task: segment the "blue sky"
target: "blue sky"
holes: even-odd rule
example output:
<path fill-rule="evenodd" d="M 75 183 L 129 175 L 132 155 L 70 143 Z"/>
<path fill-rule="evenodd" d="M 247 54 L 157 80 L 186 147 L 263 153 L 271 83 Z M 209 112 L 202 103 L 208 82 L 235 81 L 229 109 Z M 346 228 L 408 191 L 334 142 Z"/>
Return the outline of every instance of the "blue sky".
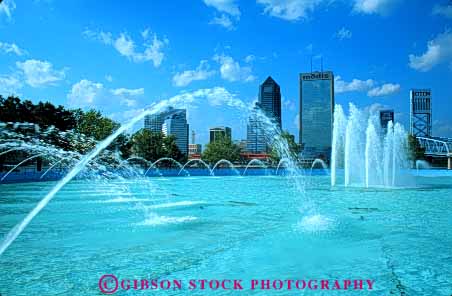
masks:
<path fill-rule="evenodd" d="M 298 73 L 310 71 L 310 59 L 312 55 L 314 70 L 320 69 L 320 57 L 323 57 L 324 69 L 333 71 L 336 78 L 336 102 L 347 107 L 349 101 L 360 107 L 374 106 L 395 108 L 397 121 L 401 121 L 408 129 L 409 115 L 409 88 L 432 88 L 434 104 L 434 136 L 452 136 L 452 2 L 448 0 L 429 1 L 413 0 L 258 0 L 125 1 L 43 0 L 38 1 L 4 0 L 0 5 L 0 94 L 7 95 L 13 93 L 32 101 L 46 100 L 69 107 L 97 108 L 121 123 L 155 101 L 183 94 L 187 96 L 217 96 L 223 98 L 235 97 L 249 103 L 256 99 L 259 85 L 270 74 L 280 85 L 283 98 L 283 128 L 298 136 L 297 119 L 299 106 L 298 85 Z M 217 125 L 232 126 L 234 139 L 245 138 L 246 127 L 245 118 L 234 108 L 202 104 L 196 108 L 189 108 L 189 123 L 199 136 L 197 142 L 207 143 L 209 127 Z"/>

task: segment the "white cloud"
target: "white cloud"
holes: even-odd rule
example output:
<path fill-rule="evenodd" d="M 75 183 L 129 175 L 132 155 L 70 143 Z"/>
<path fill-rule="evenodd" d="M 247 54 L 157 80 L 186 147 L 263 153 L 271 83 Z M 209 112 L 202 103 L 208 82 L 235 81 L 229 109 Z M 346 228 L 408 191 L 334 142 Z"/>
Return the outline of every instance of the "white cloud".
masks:
<path fill-rule="evenodd" d="M 352 36 L 352 32 L 344 27 L 342 27 L 335 35 L 339 40 L 350 39 Z"/>
<path fill-rule="evenodd" d="M 168 38 L 159 39 L 155 33 L 153 34 L 147 29 L 141 33 L 143 39 L 142 50 L 141 52 L 137 50 L 136 42 L 126 33 L 122 33 L 116 38 L 109 32 L 95 32 L 88 29 L 83 32 L 84 36 L 90 39 L 95 40 L 114 47 L 121 55 L 136 63 L 140 63 L 149 61 L 153 62 L 154 67 L 160 67 L 165 55 L 163 50 L 169 43 Z"/>
<path fill-rule="evenodd" d="M 31 59 L 24 62 L 17 62 L 16 65 L 23 73 L 25 78 L 25 82 L 29 85 L 33 87 L 38 87 L 48 85 L 52 85 L 61 80 L 65 78 L 66 69 L 58 70 L 54 70 L 53 66 L 50 62 Z"/>
<path fill-rule="evenodd" d="M 219 17 L 215 17 L 208 23 L 210 24 L 219 25 L 229 30 L 231 30 L 235 29 L 234 24 L 230 17 L 229 16 L 225 14 L 221 14 L 221 16 Z"/>
<path fill-rule="evenodd" d="M 221 12 L 229 14 L 237 17 L 241 15 L 240 10 L 235 0 L 204 0 L 204 3 L 208 6 L 212 7 Z"/>
<path fill-rule="evenodd" d="M 435 66 L 439 64 L 444 62 L 448 63 L 452 68 L 452 34 L 448 29 L 445 32 L 438 35 L 432 40 L 428 42 L 427 46 L 427 50 L 421 55 L 417 56 L 413 54 L 409 54 L 409 66 L 414 69 L 422 72 L 426 72 L 430 70 Z"/>
<path fill-rule="evenodd" d="M 15 10 L 16 6 L 15 1 L 13 0 L 5 0 L 1 2 L 0 3 L 0 15 L 4 14 L 8 20 L 11 20 L 12 16 L 12 12 Z"/>
<path fill-rule="evenodd" d="M 256 59 L 255 55 L 251 54 L 247 56 L 246 56 L 244 60 L 246 63 L 250 63 L 252 62 Z"/>
<path fill-rule="evenodd" d="M 117 88 L 119 89 L 115 89 L 111 90 L 112 94 L 116 95 L 117 96 L 136 96 L 143 95 L 144 93 L 144 88 L 133 89 L 121 88 Z"/>
<path fill-rule="evenodd" d="M 13 95 L 18 95 L 18 91 L 23 85 L 20 79 L 14 76 L 15 75 L 11 75 L 9 76 L 0 76 L 0 95 L 6 96 Z"/>
<path fill-rule="evenodd" d="M 294 21 L 301 19 L 307 19 L 310 13 L 314 11 L 318 6 L 324 3 L 328 3 L 331 1 L 325 0 L 257 0 L 257 4 L 262 4 L 264 7 L 264 13 L 274 17 L 280 18 L 285 20 Z"/>
<path fill-rule="evenodd" d="M 358 91 L 366 91 L 373 87 L 375 83 L 375 81 L 371 79 L 363 80 L 358 79 L 354 79 L 350 82 L 347 82 L 341 79 L 341 75 L 340 77 L 339 75 L 335 77 L 334 85 L 336 93 L 340 93 Z"/>
<path fill-rule="evenodd" d="M 107 108 L 115 104 L 118 101 L 121 106 L 134 107 L 138 104 L 137 97 L 144 95 L 144 88 L 131 89 L 123 88 L 111 89 L 105 88 L 103 84 L 90 81 L 90 80 L 83 79 L 72 86 L 71 91 L 67 94 L 68 104 L 73 107 L 89 108 L 87 107 Z"/>
<path fill-rule="evenodd" d="M 103 84 L 99 83 L 95 83 L 91 81 L 84 79 L 73 85 L 70 92 L 67 96 L 69 101 L 69 105 L 75 107 L 93 107 L 103 98 L 105 94 L 105 90 Z"/>
<path fill-rule="evenodd" d="M 367 95 L 370 97 L 385 96 L 390 95 L 396 93 L 400 91 L 400 85 L 398 84 L 386 83 L 388 84 L 384 84 L 378 87 L 373 88 L 368 91 Z"/>
<path fill-rule="evenodd" d="M 215 74 L 215 71 L 211 71 L 209 70 L 210 68 L 207 61 L 203 60 L 195 70 L 187 70 L 180 73 L 176 73 L 173 77 L 173 85 L 180 87 L 186 86 L 192 82 L 195 81 L 205 80 Z"/>
<path fill-rule="evenodd" d="M 105 74 L 105 80 L 109 81 L 107 82 L 112 82 L 113 81 L 113 77 L 111 75 L 107 74 L 106 76 Z"/>
<path fill-rule="evenodd" d="M 378 85 L 376 81 L 371 79 L 363 80 L 358 79 L 354 79 L 350 82 L 343 81 L 340 75 L 335 77 L 334 86 L 336 93 L 355 92 L 367 92 L 367 96 L 371 97 L 384 96 L 392 94 L 400 91 L 400 85 L 398 84 L 389 83 Z"/>
<path fill-rule="evenodd" d="M 246 108 L 246 105 L 240 100 L 239 100 L 235 94 L 231 93 L 223 87 L 213 87 L 215 88 L 200 89 L 190 92 L 183 92 L 161 103 L 167 105 L 175 105 L 178 107 L 193 107 L 197 100 L 204 99 L 212 106 L 226 106 L 233 107 Z"/>
<path fill-rule="evenodd" d="M 439 15 L 443 16 L 447 18 L 452 18 L 452 4 L 444 5 L 436 4 L 433 8 L 432 13 L 435 15 Z"/>
<path fill-rule="evenodd" d="M 389 14 L 392 9 L 400 2 L 403 0 L 353 0 L 355 1 L 353 9 L 356 12 L 364 14 L 374 14 L 385 15 Z"/>
<path fill-rule="evenodd" d="M 0 42 L 0 51 L 2 51 L 7 54 L 12 53 L 13 53 L 18 56 L 21 56 L 26 54 L 26 51 L 20 48 L 14 43 L 10 43 Z"/>
<path fill-rule="evenodd" d="M 244 82 L 253 81 L 256 77 L 252 75 L 252 71 L 250 67 L 244 66 L 240 66 L 240 64 L 231 57 L 224 55 L 215 55 L 213 59 L 221 64 L 220 69 L 221 77 L 226 80 L 231 81 L 246 81 Z"/>

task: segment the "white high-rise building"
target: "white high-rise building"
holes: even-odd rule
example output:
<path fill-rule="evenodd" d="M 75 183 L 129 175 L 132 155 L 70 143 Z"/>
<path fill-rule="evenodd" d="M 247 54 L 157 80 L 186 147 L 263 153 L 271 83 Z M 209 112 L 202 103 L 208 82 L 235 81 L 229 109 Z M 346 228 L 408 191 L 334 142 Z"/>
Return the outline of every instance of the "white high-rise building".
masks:
<path fill-rule="evenodd" d="M 165 136 L 173 135 L 176 139 L 175 141 L 180 151 L 184 154 L 188 155 L 189 133 L 189 125 L 186 118 L 186 109 L 178 109 L 178 111 L 172 113 L 165 118 L 162 126 L 161 130 Z"/>

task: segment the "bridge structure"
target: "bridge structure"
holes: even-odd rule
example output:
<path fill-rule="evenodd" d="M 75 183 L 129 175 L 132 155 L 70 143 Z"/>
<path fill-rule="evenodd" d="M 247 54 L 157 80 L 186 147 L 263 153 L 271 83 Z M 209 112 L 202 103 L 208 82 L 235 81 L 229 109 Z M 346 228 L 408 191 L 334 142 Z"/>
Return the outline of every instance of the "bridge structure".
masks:
<path fill-rule="evenodd" d="M 420 143 L 421 147 L 425 149 L 425 154 L 426 156 L 446 158 L 448 159 L 448 169 L 452 169 L 452 139 L 448 138 L 433 138 L 421 137 L 417 137 L 417 139 Z"/>

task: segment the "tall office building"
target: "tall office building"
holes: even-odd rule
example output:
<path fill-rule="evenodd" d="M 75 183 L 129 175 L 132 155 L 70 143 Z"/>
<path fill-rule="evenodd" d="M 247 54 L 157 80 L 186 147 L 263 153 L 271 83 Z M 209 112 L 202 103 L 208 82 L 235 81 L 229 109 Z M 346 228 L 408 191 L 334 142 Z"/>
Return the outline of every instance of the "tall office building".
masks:
<path fill-rule="evenodd" d="M 183 109 L 175 109 L 172 107 L 168 107 L 165 111 L 155 114 L 145 116 L 144 124 L 144 128 L 145 128 L 153 132 L 161 132 L 162 130 L 162 126 L 164 122 L 165 118 L 174 113 L 179 113 L 177 112 L 186 111 Z"/>
<path fill-rule="evenodd" d="M 255 107 L 252 110 L 248 119 L 247 130 L 247 143 L 246 148 L 247 152 L 254 153 L 262 153 L 268 151 L 268 147 L 266 139 L 264 124 L 258 114 L 260 107 L 259 103 L 256 103 Z"/>
<path fill-rule="evenodd" d="M 410 92 L 410 131 L 411 135 L 418 137 L 431 137 L 432 133 L 432 98 L 430 89 L 411 89 Z"/>
<path fill-rule="evenodd" d="M 268 117 L 272 119 L 281 126 L 281 97 L 280 86 L 275 82 L 270 75 L 259 87 L 259 92 L 258 101 L 261 109 Z"/>
<path fill-rule="evenodd" d="M 334 73 L 330 71 L 320 72 L 300 73 L 300 116 L 299 123 L 300 127 L 299 140 L 303 148 L 303 153 L 306 158 L 319 158 L 317 157 L 329 158 L 331 150 L 332 142 L 333 114 L 334 110 Z"/>
<path fill-rule="evenodd" d="M 221 138 L 227 138 L 232 139 L 232 132 L 230 127 L 226 127 L 222 126 L 220 127 L 214 127 L 209 129 L 210 141 L 211 143 Z"/>
<path fill-rule="evenodd" d="M 270 75 L 259 87 L 258 101 L 252 111 L 248 120 L 247 131 L 247 151 L 254 153 L 262 153 L 269 152 L 271 143 L 268 142 L 269 136 L 265 134 L 266 130 L 261 118 L 258 115 L 259 110 L 272 120 L 276 124 L 281 128 L 282 127 L 281 118 L 281 94 L 280 87 Z"/>
<path fill-rule="evenodd" d="M 162 131 L 165 136 L 174 135 L 176 140 L 175 141 L 180 151 L 184 154 L 188 155 L 189 130 L 189 126 L 186 119 L 186 110 L 180 108 L 178 112 L 174 112 L 166 116 L 166 117 L 161 128 Z"/>
<path fill-rule="evenodd" d="M 394 110 L 380 110 L 380 124 L 383 129 L 386 129 L 388 125 L 388 124 L 391 120 L 394 124 Z"/>

